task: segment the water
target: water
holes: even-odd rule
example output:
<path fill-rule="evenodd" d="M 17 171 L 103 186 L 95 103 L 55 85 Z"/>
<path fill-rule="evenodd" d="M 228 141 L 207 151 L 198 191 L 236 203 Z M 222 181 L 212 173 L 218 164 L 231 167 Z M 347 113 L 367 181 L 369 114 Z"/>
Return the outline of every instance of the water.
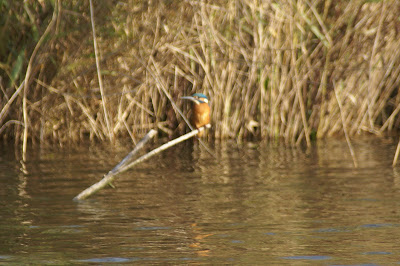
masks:
<path fill-rule="evenodd" d="M 0 165 L 0 264 L 127 264 L 199 264 L 356 265 L 384 265 L 400 263 L 400 168 L 392 168 L 391 164 L 397 143 L 389 139 L 367 140 L 353 141 L 359 166 L 355 169 L 346 143 L 337 139 L 314 144 L 311 149 L 289 147 L 281 145 L 250 143 L 239 145 L 228 143 L 213 144 L 217 158 L 212 157 L 196 145 L 181 144 L 119 176 L 115 182 L 116 189 L 107 188 L 83 202 L 73 202 L 72 198 L 87 187 L 96 182 L 129 152 L 129 148 L 116 146 L 86 147 L 59 150 L 41 149 L 30 153 L 28 162 L 22 164 L 18 159 L 18 153 L 9 147 L 1 147 Z"/>

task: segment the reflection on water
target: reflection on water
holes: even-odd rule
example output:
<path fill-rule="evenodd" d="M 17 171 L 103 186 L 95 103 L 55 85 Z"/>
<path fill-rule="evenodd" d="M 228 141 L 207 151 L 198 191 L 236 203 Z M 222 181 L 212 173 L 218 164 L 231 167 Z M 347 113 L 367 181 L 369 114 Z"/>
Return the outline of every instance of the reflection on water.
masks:
<path fill-rule="evenodd" d="M 240 145 L 229 143 L 214 143 L 217 159 L 211 156 L 196 144 L 183 143 L 121 175 L 115 182 L 116 189 L 106 189 L 86 200 L 78 203 L 71 201 L 78 193 L 98 180 L 129 152 L 128 148 L 117 147 L 83 148 L 59 151 L 42 150 L 32 153 L 28 162 L 20 162 L 11 148 L 2 148 L 0 158 L 0 263 L 34 263 L 38 264 L 87 263 L 101 264 L 114 263 L 170 263 L 259 264 L 267 262 L 278 264 L 308 263 L 339 264 L 391 264 L 400 262 L 400 196 L 399 169 L 390 168 L 396 145 L 392 140 L 358 140 L 354 144 L 360 168 L 354 168 L 346 143 L 338 140 L 315 143 L 311 150 L 270 144 L 251 143 Z"/>

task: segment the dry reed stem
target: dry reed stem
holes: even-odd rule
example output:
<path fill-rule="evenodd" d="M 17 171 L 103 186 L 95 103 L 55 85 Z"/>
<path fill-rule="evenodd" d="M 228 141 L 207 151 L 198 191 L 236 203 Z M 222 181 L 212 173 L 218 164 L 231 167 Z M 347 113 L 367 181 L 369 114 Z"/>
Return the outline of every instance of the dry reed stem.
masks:
<path fill-rule="evenodd" d="M 396 150 L 393 161 L 392 166 L 395 167 L 397 163 L 400 152 L 400 140 L 399 140 Z"/>
<path fill-rule="evenodd" d="M 369 64 L 369 80 L 368 85 L 369 83 L 368 89 L 369 101 L 368 99 L 367 111 L 363 117 L 361 124 L 365 119 L 369 118 L 368 119 L 370 128 L 374 128 L 374 124 L 372 116 L 372 112 L 373 104 L 374 106 L 376 100 L 374 96 L 374 94 L 372 90 L 372 86 L 376 85 L 376 79 L 373 77 L 377 74 L 372 69 L 376 64 L 375 54 L 381 38 L 380 37 L 382 29 L 383 22 L 385 18 L 386 1 L 382 1 L 381 11 L 377 32 L 373 45 Z"/>
<path fill-rule="evenodd" d="M 28 121 L 27 98 L 28 91 L 30 84 L 30 82 L 34 61 L 39 50 L 43 43 L 44 43 L 45 39 L 56 22 L 58 15 L 58 9 L 54 7 L 52 18 L 45 31 L 40 38 L 33 51 L 29 60 L 23 84 L 23 95 L 22 106 L 24 130 L 23 135 L 22 153 L 23 161 L 26 161 L 26 156 L 28 137 L 28 129 L 29 125 Z M 55 1 L 55 7 L 59 6 L 59 0 Z"/>
<path fill-rule="evenodd" d="M 111 125 L 109 120 L 109 114 L 107 110 L 107 103 L 104 91 L 102 75 L 101 74 L 101 68 L 99 60 L 99 55 L 97 42 L 96 35 L 96 30 L 94 18 L 94 10 L 92 0 L 89 0 L 90 6 L 90 14 L 92 29 L 93 43 L 95 54 L 96 67 L 98 80 L 100 91 L 102 102 L 103 110 L 107 128 L 108 136 L 112 143 L 114 139 L 114 135 L 111 129 Z"/>
<path fill-rule="evenodd" d="M 357 159 L 353 148 L 348 134 L 343 111 L 342 104 L 341 100 L 337 91 L 336 85 L 334 88 L 335 95 L 339 109 L 342 123 L 344 135 L 345 135 L 346 141 L 348 145 L 350 153 L 352 157 L 354 165 L 354 167 L 358 167 Z M 343 90 L 343 85 L 341 82 L 340 85 L 341 90 Z"/>

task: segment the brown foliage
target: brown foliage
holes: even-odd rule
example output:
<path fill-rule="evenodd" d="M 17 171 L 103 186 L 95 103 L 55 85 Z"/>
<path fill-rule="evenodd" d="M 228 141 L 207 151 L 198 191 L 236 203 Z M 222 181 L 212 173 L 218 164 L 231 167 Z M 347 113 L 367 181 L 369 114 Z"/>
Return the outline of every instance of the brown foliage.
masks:
<path fill-rule="evenodd" d="M 97 41 L 100 53 L 101 72 L 106 102 L 102 101 L 94 56 L 89 7 L 83 3 L 78 7 L 62 3 L 56 26 L 52 27 L 52 37 L 39 49 L 27 97 L 28 126 L 31 140 L 57 143 L 76 142 L 86 138 L 102 140 L 110 139 L 104 115 L 109 117 L 113 137 L 119 138 L 129 136 L 134 139 L 142 136 L 151 128 L 158 128 L 167 134 L 180 134 L 187 128 L 168 98 L 166 92 L 185 110 L 189 108 L 178 98 L 198 91 L 210 96 L 212 106 L 213 136 L 217 138 L 280 138 L 291 144 L 343 133 L 344 126 L 350 135 L 366 132 L 377 134 L 399 128 L 400 95 L 398 89 L 400 82 L 400 2 L 395 0 L 369 1 L 309 1 L 305 0 L 289 1 L 165 1 L 153 1 L 94 1 Z M 10 105 L 7 117 L 0 117 L 0 128 L 10 121 L 22 121 L 21 96 Z M 3 108 L 18 86 L 7 86 L 3 76 L 1 100 Z M 5 138 L 21 136 L 21 126 L 7 126 L 0 131 Z M 340 113 L 338 101 L 342 104 Z"/>

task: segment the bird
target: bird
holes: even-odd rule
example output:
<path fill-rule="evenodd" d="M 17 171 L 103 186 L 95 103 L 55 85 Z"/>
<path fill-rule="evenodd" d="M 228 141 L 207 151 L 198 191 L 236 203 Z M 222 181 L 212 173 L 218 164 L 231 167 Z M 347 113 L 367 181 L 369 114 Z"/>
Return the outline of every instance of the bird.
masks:
<path fill-rule="evenodd" d="M 201 93 L 194 93 L 193 95 L 189 96 L 184 96 L 180 98 L 184 99 L 189 100 L 193 102 L 191 118 L 191 124 L 197 129 L 198 129 L 210 123 L 210 107 L 208 103 L 209 101 L 206 95 L 205 95 Z M 199 132 L 198 136 L 201 137 L 203 134 L 203 132 Z"/>

